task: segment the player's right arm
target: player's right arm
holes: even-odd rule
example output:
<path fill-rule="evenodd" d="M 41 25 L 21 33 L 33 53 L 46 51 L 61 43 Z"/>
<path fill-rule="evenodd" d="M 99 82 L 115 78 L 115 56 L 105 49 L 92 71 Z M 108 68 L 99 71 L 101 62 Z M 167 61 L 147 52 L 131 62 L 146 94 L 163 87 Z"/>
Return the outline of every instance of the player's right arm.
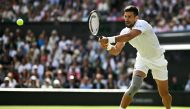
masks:
<path fill-rule="evenodd" d="M 124 46 L 125 46 L 125 43 L 121 42 L 117 42 L 115 45 L 115 46 L 112 47 L 110 51 L 109 49 L 109 52 L 110 54 L 115 56 L 119 54 Z"/>
<path fill-rule="evenodd" d="M 123 42 L 118 42 L 113 46 L 114 45 L 109 45 L 111 46 L 111 50 L 110 48 L 109 50 L 107 49 L 109 44 L 108 43 L 104 44 L 106 43 L 101 43 L 100 41 L 100 45 L 102 48 L 108 50 L 109 52 L 111 55 L 115 55 L 115 56 L 119 54 L 124 46 L 125 46 L 125 43 Z"/>

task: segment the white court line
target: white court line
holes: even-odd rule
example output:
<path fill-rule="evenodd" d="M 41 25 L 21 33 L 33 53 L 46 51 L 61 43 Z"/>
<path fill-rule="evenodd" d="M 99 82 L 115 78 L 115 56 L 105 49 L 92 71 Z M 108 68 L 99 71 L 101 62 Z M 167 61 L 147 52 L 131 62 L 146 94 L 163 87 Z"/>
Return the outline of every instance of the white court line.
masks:
<path fill-rule="evenodd" d="M 173 33 L 161 33 L 159 34 L 160 33 L 156 34 L 160 37 L 186 37 L 190 36 L 190 32 L 175 32 Z"/>
<path fill-rule="evenodd" d="M 125 89 L 47 89 L 43 88 L 45 89 L 41 88 L 0 88 L 0 92 L 4 91 L 19 92 L 86 92 L 95 93 L 100 92 L 105 93 L 103 92 L 109 93 L 113 93 L 124 92 L 127 90 Z M 140 89 L 139 92 L 154 92 L 156 91 L 148 90 L 144 90 Z"/>
<path fill-rule="evenodd" d="M 166 50 L 190 50 L 190 44 L 167 44 L 166 45 L 162 45 L 160 46 Z"/>

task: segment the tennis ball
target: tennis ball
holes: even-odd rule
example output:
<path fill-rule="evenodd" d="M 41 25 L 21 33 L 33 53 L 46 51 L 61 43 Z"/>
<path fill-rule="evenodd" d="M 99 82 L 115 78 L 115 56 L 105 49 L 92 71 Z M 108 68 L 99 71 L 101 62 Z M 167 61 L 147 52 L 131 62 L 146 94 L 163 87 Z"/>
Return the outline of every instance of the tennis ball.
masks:
<path fill-rule="evenodd" d="M 19 20 L 18 18 L 16 22 L 18 26 L 22 26 L 24 23 L 24 22 L 20 17 Z"/>

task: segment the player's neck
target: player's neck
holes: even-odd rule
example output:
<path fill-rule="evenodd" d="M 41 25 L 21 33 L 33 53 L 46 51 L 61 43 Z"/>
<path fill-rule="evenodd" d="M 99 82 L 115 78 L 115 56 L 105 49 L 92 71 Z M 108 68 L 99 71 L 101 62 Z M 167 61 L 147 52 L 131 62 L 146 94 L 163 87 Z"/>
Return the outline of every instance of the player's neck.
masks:
<path fill-rule="evenodd" d="M 132 30 L 132 29 L 136 23 L 138 21 L 136 20 L 133 25 L 133 26 L 130 27 L 130 30 Z"/>

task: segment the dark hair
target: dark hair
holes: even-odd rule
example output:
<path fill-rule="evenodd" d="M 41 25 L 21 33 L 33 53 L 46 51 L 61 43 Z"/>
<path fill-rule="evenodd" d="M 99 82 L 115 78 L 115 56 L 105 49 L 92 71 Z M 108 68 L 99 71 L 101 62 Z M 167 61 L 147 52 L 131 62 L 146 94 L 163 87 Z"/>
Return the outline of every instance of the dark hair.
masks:
<path fill-rule="evenodd" d="M 133 12 L 136 17 L 138 15 L 138 11 L 137 7 L 136 7 L 132 5 L 128 6 L 124 9 L 124 12 Z"/>

